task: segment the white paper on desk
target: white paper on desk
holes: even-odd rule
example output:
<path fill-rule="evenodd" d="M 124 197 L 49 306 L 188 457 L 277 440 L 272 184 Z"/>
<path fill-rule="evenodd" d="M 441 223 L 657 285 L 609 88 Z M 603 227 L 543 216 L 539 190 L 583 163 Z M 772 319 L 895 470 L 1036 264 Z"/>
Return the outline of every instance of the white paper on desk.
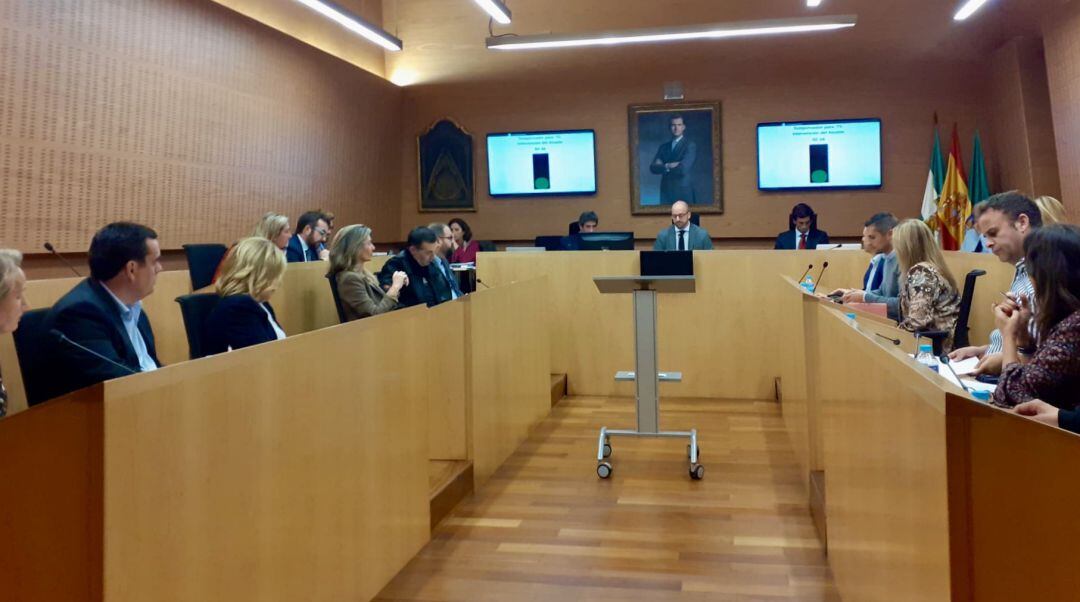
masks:
<path fill-rule="evenodd" d="M 958 361 L 950 361 L 950 364 L 958 375 L 963 375 L 969 374 L 975 370 L 980 360 L 978 357 L 972 357 L 967 359 Z"/>
<path fill-rule="evenodd" d="M 945 365 L 939 365 L 938 373 L 953 384 L 963 389 L 965 385 L 969 391 L 988 391 L 992 393 L 996 388 L 996 385 L 980 382 L 976 380 L 963 378 L 963 387 L 950 370 Z M 973 370 L 978 361 L 978 358 L 969 358 L 975 362 L 973 364 L 968 359 L 960 362 L 949 362 L 958 375 L 963 375 L 966 373 L 961 370 L 961 366 L 970 365 L 967 371 Z M 913 354 L 908 356 L 914 358 Z"/>

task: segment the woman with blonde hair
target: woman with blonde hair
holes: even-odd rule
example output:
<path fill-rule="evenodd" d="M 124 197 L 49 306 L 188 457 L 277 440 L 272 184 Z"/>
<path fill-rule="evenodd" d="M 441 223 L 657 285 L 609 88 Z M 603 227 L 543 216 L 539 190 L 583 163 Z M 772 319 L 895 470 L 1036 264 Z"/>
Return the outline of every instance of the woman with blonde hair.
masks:
<path fill-rule="evenodd" d="M 391 287 L 384 292 L 376 278 L 364 265 L 372 259 L 375 248 L 372 239 L 371 229 L 362 225 L 350 225 L 341 229 L 335 236 L 331 245 L 329 277 L 334 279 L 337 285 L 338 294 L 347 321 L 358 319 L 391 311 L 397 307 L 401 289 L 408 285 L 408 278 L 404 271 L 393 272 Z"/>
<path fill-rule="evenodd" d="M 290 239 L 293 233 L 288 217 L 274 212 L 269 212 L 264 214 L 255 227 L 251 236 L 265 238 L 274 243 L 277 248 L 283 251 L 287 248 Z"/>
<path fill-rule="evenodd" d="M 948 267 L 929 227 L 920 220 L 909 219 L 901 222 L 893 231 L 893 245 L 896 252 L 901 276 L 900 305 L 900 328 L 913 332 L 933 330 L 942 330 L 950 333 L 945 346 L 951 346 L 951 338 L 959 313 L 960 297 L 955 279 Z"/>
<path fill-rule="evenodd" d="M 267 238 L 251 237 L 239 241 L 223 262 L 221 276 L 216 284 L 220 300 L 207 319 L 205 336 L 207 354 L 213 354 L 285 338 L 286 334 L 279 325 L 269 300 L 282 281 L 287 264 L 283 253 Z"/>
<path fill-rule="evenodd" d="M 1041 196 L 1034 199 L 1034 202 L 1039 209 L 1042 216 L 1042 221 L 1044 226 L 1062 223 L 1067 223 L 1064 205 L 1057 199 L 1050 196 Z"/>
<path fill-rule="evenodd" d="M 21 267 L 22 254 L 18 251 L 9 249 L 0 249 L 0 334 L 7 334 L 16 330 L 22 315 L 28 307 L 24 297 L 24 291 L 26 279 Z M 6 415 L 7 397 L 6 391 L 0 377 L 0 419 Z"/>

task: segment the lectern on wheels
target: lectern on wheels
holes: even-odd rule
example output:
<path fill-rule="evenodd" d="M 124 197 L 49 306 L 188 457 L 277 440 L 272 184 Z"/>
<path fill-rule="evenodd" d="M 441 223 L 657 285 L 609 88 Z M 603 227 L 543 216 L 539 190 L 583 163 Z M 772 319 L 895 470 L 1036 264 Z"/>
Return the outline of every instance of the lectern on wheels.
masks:
<path fill-rule="evenodd" d="M 597 475 L 604 480 L 611 476 L 613 469 L 611 462 L 607 460 L 612 454 L 610 438 L 616 436 L 674 438 L 688 438 L 689 475 L 697 481 L 704 477 L 704 466 L 698 463 L 700 451 L 697 444 L 697 432 L 695 428 L 687 432 L 659 431 L 658 385 L 660 381 L 671 382 L 681 382 L 682 372 L 658 372 L 656 332 L 657 293 L 694 293 L 696 279 L 692 276 L 643 276 L 638 277 L 593 277 L 597 287 L 602 294 L 633 293 L 634 304 L 635 338 L 635 372 L 621 371 L 615 374 L 616 381 L 636 381 L 637 430 L 620 430 L 601 428 L 598 443 L 597 462 Z"/>

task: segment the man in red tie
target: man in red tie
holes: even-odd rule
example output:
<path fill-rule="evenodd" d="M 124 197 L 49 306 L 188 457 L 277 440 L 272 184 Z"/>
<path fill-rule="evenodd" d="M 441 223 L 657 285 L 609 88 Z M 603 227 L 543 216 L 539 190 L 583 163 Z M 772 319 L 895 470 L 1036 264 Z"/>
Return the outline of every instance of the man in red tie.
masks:
<path fill-rule="evenodd" d="M 825 245 L 829 243 L 829 238 L 827 233 L 817 228 L 817 216 L 809 205 L 801 203 L 794 207 L 789 218 L 789 230 L 781 233 L 776 238 L 774 249 L 781 250 L 798 250 L 815 249 L 820 245 Z"/>

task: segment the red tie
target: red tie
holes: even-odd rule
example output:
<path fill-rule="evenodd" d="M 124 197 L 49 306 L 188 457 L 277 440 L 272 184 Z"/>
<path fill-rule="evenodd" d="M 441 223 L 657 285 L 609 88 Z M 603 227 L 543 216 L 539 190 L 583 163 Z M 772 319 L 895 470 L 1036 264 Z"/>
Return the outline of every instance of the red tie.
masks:
<path fill-rule="evenodd" d="M 805 234 L 800 232 L 799 235 L 799 242 L 798 249 L 801 250 L 805 250 L 806 248 L 806 243 Z"/>

